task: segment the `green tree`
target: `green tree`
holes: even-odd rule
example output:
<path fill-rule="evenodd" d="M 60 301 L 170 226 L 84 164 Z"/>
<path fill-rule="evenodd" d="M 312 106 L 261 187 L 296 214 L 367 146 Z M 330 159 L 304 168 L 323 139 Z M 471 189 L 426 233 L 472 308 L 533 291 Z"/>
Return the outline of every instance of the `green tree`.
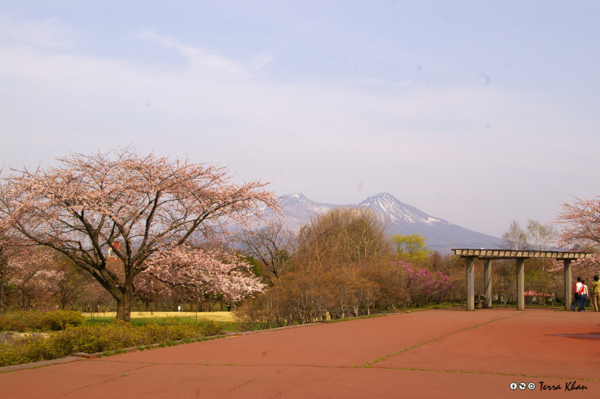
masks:
<path fill-rule="evenodd" d="M 398 254 L 407 257 L 411 259 L 426 259 L 431 251 L 425 244 L 426 240 L 427 239 L 420 234 L 404 235 L 397 234 L 399 235 L 393 235 L 391 239 L 392 243 L 396 244 Z"/>

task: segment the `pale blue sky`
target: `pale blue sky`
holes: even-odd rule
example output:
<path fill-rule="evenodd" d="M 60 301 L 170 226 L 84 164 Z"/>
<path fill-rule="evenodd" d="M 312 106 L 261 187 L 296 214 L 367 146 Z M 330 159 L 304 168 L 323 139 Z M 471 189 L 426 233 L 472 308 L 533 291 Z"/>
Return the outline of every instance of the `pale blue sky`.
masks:
<path fill-rule="evenodd" d="M 187 156 L 194 161 L 227 164 L 237 179 L 273 181 L 272 188 L 279 194 L 301 192 L 313 200 L 329 203 L 355 203 L 380 192 L 389 192 L 407 204 L 470 229 L 499 236 L 515 218 L 525 225 L 528 218 L 551 221 L 562 202 L 578 197 L 591 198 L 598 195 L 599 139 L 600 3 L 552 1 L 391 1 L 369 2 L 313 1 L 198 1 L 190 2 L 112 1 L 2 1 L 0 7 L 0 163 L 15 168 L 45 166 L 71 151 L 87 153 L 132 144 L 142 152 L 155 151 L 158 155 Z"/>

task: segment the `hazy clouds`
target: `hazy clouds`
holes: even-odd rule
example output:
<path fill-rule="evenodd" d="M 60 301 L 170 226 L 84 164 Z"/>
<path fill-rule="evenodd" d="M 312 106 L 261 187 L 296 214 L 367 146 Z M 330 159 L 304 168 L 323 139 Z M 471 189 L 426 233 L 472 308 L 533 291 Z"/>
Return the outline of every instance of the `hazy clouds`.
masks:
<path fill-rule="evenodd" d="M 537 80 L 530 68 L 502 74 L 480 62 L 464 74 L 446 73 L 445 60 L 450 71 L 459 67 L 442 50 L 417 52 L 410 47 L 402 57 L 396 57 L 399 44 L 382 44 L 380 31 L 367 35 L 353 47 L 338 30 L 327 31 L 317 18 L 290 15 L 267 1 L 266 9 L 289 20 L 290 28 L 281 28 L 281 20 L 259 26 L 262 31 L 249 48 L 234 50 L 227 44 L 228 34 L 244 41 L 249 30 L 238 26 L 218 28 L 213 36 L 206 27 L 173 28 L 142 19 L 122 19 L 113 31 L 108 19 L 96 18 L 87 27 L 81 14 L 72 15 L 60 9 L 30 14 L 16 7 L 0 15 L 0 126 L 2 163 L 15 168 L 52 164 L 54 158 L 72 151 L 85 153 L 133 144 L 138 150 L 162 155 L 187 156 L 195 161 L 227 164 L 238 179 L 274 181 L 272 188 L 279 194 L 299 192 L 316 201 L 331 203 L 357 202 L 380 192 L 390 192 L 400 200 L 433 215 L 474 230 L 499 236 L 513 219 L 549 221 L 559 209 L 559 202 L 599 194 L 596 173 L 600 164 L 596 98 L 579 79 L 556 74 L 554 82 L 527 84 L 524 73 Z M 385 50 L 392 61 L 398 63 L 398 74 L 374 67 L 360 57 L 386 59 Z M 547 52 L 513 61 L 544 64 Z M 228 8 L 212 6 L 210 15 L 227 20 Z M 356 17 L 363 25 L 357 30 L 376 29 L 377 22 Z M 330 60 L 327 51 L 348 54 Z M 103 33 L 115 43 L 114 50 L 103 39 Z M 466 51 L 456 37 L 456 52 Z M 343 69 L 354 62 L 356 72 Z M 577 67 L 564 73 L 577 74 Z M 396 37 L 396 43 L 410 38 Z M 576 82 L 570 88 L 565 79 Z"/>

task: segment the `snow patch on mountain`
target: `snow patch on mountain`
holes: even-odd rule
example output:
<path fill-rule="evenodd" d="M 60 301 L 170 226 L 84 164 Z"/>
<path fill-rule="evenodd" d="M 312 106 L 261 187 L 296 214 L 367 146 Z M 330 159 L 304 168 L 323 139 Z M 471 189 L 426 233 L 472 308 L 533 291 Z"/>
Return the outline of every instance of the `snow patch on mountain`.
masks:
<path fill-rule="evenodd" d="M 384 219 L 395 223 L 403 222 L 433 226 L 438 223 L 450 225 L 451 223 L 441 219 L 431 217 L 431 216 L 411 206 L 404 204 L 388 193 L 382 193 L 375 196 L 369 197 L 357 206 L 367 206 L 378 215 Z"/>
<path fill-rule="evenodd" d="M 306 198 L 301 192 L 282 196 L 280 202 L 282 207 L 283 221 L 289 229 L 296 230 L 310 221 L 311 217 L 328 211 L 333 208 L 347 206 L 368 207 L 387 224 L 389 235 L 400 234 L 422 234 L 427 240 L 427 244 L 430 248 L 443 252 L 449 252 L 449 249 L 458 247 L 463 248 L 497 248 L 503 243 L 499 238 L 475 232 L 453 224 L 441 218 L 433 217 L 414 207 L 403 203 L 387 192 L 369 197 L 358 204 L 352 205 L 336 205 L 316 202 Z"/>

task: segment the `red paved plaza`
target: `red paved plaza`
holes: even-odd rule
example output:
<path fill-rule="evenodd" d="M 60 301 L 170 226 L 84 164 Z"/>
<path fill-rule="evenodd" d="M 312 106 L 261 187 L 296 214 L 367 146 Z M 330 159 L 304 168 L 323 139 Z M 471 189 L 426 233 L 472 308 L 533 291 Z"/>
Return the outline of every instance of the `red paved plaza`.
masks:
<path fill-rule="evenodd" d="M 594 397 L 600 394 L 600 313 L 589 312 L 581 313 L 547 310 L 492 309 L 469 312 L 459 309 L 434 310 L 256 333 L 223 339 L 23 370 L 0 374 L 0 398 L 254 398 L 441 398 Z M 535 390 L 510 389 L 511 382 L 535 382 Z M 560 387 L 560 390 L 539 390 L 542 380 L 547 387 Z M 585 390 L 565 391 L 569 388 L 586 386 Z"/>

